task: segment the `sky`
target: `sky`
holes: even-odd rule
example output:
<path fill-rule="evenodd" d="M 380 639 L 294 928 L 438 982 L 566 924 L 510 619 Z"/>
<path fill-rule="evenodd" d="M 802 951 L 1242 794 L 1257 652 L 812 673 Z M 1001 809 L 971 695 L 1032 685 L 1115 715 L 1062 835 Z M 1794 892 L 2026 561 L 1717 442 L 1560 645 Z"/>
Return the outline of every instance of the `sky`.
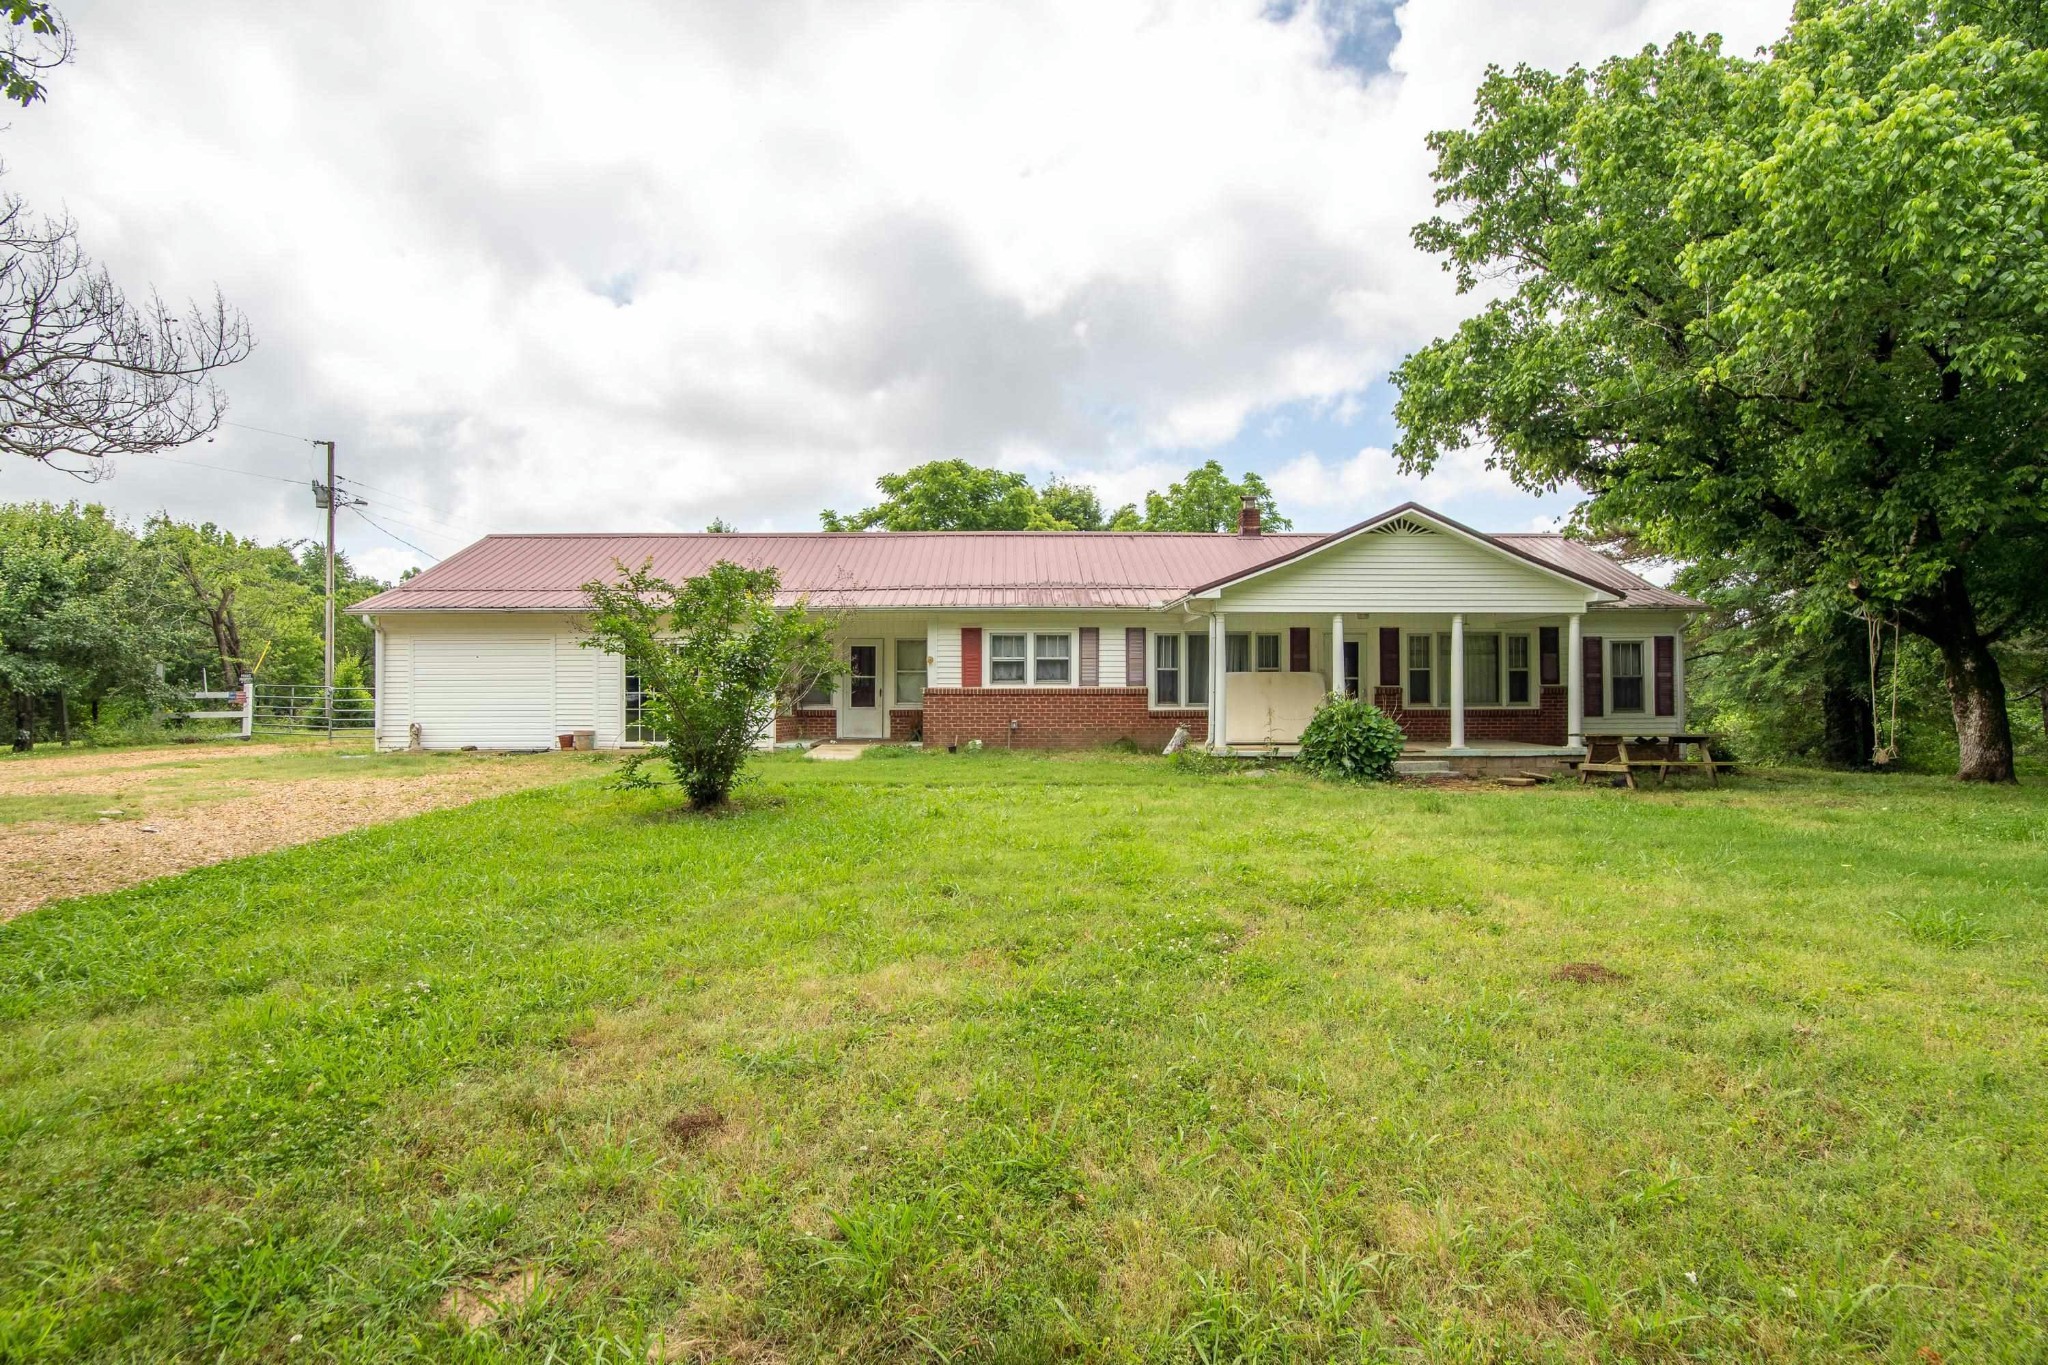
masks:
<path fill-rule="evenodd" d="M 318 535 L 312 439 L 329 438 L 366 506 L 341 516 L 339 541 L 361 567 L 388 579 L 495 530 L 698 530 L 716 516 L 744 530 L 816 529 L 818 510 L 871 504 L 878 474 L 945 457 L 1093 483 L 1114 506 L 1212 459 L 1266 476 L 1298 529 L 1336 529 L 1411 497 L 1485 530 L 1548 528 L 1575 503 L 1570 490 L 1532 497 L 1471 451 L 1418 481 L 1394 467 L 1391 368 L 1477 306 L 1408 236 L 1433 211 L 1427 131 L 1466 124 L 1486 64 L 1593 62 L 1690 29 L 1753 52 L 1784 29 L 1791 0 L 1212 0 L 640 4 L 420 3 L 149 5 L 69 0 L 78 56 L 0 130 L 1 187 L 77 220 L 84 245 L 130 292 L 206 298 L 217 285 L 251 322 L 258 349 L 223 377 L 232 426 L 163 458 L 129 457 L 94 485 L 19 461 L 0 467 L 0 500 L 87 498 L 136 519 L 160 510 L 271 539 Z"/>

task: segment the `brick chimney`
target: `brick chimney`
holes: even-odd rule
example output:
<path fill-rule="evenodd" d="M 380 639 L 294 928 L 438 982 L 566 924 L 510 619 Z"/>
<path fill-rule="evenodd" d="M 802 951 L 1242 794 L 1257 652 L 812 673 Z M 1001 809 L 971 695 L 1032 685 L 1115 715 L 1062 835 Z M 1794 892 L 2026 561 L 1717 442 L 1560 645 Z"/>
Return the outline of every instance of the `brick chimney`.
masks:
<path fill-rule="evenodd" d="M 1242 499 L 1239 518 L 1238 534 L 1242 537 L 1258 537 L 1261 532 L 1261 515 L 1257 500 L 1252 494 L 1245 494 Z"/>

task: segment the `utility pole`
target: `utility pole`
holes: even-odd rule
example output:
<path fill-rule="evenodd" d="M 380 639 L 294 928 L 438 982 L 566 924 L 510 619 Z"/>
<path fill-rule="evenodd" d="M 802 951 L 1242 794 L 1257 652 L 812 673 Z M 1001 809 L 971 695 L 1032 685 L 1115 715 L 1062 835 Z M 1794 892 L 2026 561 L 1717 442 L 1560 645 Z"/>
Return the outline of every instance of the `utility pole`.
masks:
<path fill-rule="evenodd" d="M 324 644 L 323 699 L 328 737 L 332 738 L 334 713 L 335 637 L 336 612 L 335 593 L 335 546 L 336 512 L 339 507 L 357 504 L 362 501 L 339 490 L 336 483 L 335 462 L 336 443 L 330 439 L 312 443 L 324 447 L 326 454 L 326 481 L 312 483 L 316 507 L 326 511 L 325 560 Z"/>
<path fill-rule="evenodd" d="M 333 729 L 335 655 L 335 536 L 338 497 L 335 481 L 335 441 L 321 441 L 326 453 L 325 508 L 326 513 L 323 700 L 328 736 L 331 742 Z"/>

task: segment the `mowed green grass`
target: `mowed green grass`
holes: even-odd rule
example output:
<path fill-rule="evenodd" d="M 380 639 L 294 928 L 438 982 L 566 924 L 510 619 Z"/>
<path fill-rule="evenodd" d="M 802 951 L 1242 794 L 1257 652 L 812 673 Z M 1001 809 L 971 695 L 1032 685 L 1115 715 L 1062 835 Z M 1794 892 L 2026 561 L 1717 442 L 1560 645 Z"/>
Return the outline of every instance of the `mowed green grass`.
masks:
<path fill-rule="evenodd" d="M 1455 791 L 1324 786 L 1295 773 L 1202 777 L 1147 758 L 983 755 L 764 762 L 735 812 L 707 819 L 585 779 L 37 911 L 0 929 L 0 1360 L 1565 1360 L 2040 1361 L 2048 1347 L 2048 787 L 1975 791 L 1936 778 L 1757 775 L 1720 789 Z M 1566 963 L 1600 963 L 1616 979 L 1558 980 Z"/>

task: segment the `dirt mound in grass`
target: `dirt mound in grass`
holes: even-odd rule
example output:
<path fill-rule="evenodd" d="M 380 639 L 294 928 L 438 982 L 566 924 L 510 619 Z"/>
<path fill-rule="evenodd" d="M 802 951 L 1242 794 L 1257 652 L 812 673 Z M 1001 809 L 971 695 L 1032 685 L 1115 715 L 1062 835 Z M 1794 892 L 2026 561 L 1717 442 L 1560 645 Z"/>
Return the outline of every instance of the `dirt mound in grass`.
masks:
<path fill-rule="evenodd" d="M 1627 976 L 1602 964 L 1594 962 L 1573 962 L 1560 965 L 1552 973 L 1552 980 L 1585 984 L 1598 984 L 1622 982 L 1628 980 Z"/>

